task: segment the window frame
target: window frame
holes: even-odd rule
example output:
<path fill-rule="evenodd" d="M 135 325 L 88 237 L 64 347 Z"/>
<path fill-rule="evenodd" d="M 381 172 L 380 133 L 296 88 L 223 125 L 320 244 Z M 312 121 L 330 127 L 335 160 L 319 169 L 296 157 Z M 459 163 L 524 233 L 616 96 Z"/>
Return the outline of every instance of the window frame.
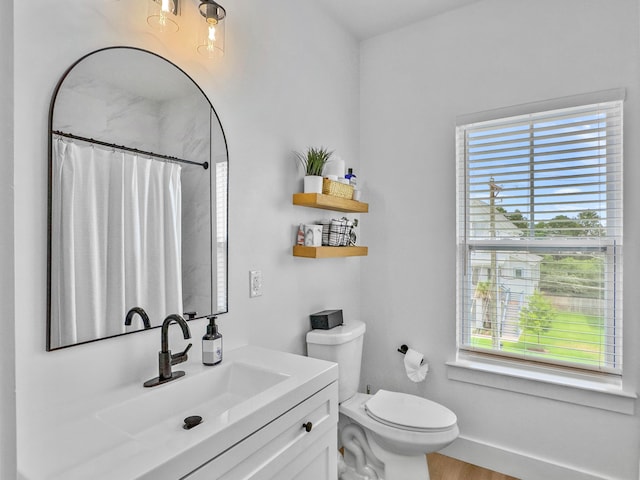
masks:
<path fill-rule="evenodd" d="M 457 284 L 456 288 L 457 310 L 457 355 L 487 356 L 493 360 L 502 358 L 508 361 L 515 360 L 526 366 L 550 366 L 554 369 L 568 367 L 572 370 L 576 369 L 610 374 L 616 376 L 622 375 L 622 353 L 616 361 L 618 352 L 622 351 L 623 336 L 622 325 L 622 234 L 613 239 L 607 237 L 599 239 L 590 238 L 570 241 L 571 247 L 604 252 L 607 265 L 613 265 L 613 270 L 605 272 L 605 281 L 612 282 L 614 288 L 612 298 L 606 298 L 607 305 L 605 311 L 613 312 L 611 323 L 607 323 L 605 333 L 615 335 L 610 351 L 605 354 L 607 358 L 606 365 L 595 368 L 570 362 L 524 359 L 519 355 L 499 350 L 474 347 L 466 336 L 471 323 L 471 297 L 467 292 L 471 291 L 475 267 L 471 263 L 470 258 L 472 249 L 483 248 L 499 251 L 515 251 L 525 243 L 527 252 L 551 253 L 558 249 L 566 248 L 568 243 L 564 241 L 532 239 L 488 239 L 476 240 L 468 238 L 466 234 L 469 230 L 469 205 L 471 199 L 467 173 L 467 156 L 465 136 L 465 130 L 468 125 L 491 120 L 505 120 L 516 116 L 542 113 L 565 108 L 582 107 L 594 104 L 620 101 L 620 120 L 623 120 L 623 102 L 625 95 L 624 89 L 616 89 L 608 91 L 553 100 L 477 114 L 458 117 L 456 131 L 457 193 Z M 460 151 L 461 144 L 465 146 L 462 155 Z M 460 231 L 461 227 L 465 230 L 464 235 Z M 620 166 L 623 160 L 620 152 Z M 464 187 L 464 195 L 459 191 Z M 622 179 L 619 183 L 622 189 Z"/>

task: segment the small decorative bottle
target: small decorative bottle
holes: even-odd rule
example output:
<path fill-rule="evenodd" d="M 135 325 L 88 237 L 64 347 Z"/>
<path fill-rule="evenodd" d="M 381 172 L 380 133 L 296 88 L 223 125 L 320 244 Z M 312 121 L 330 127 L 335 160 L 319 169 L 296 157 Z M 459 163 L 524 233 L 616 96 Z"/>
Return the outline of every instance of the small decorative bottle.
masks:
<path fill-rule="evenodd" d="M 202 337 L 202 360 L 204 365 L 215 365 L 221 362 L 223 353 L 222 336 L 218 331 L 218 327 L 215 322 L 217 317 L 215 316 L 208 317 L 210 322 L 207 328 L 206 334 Z"/>
<path fill-rule="evenodd" d="M 352 168 L 348 168 L 348 172 L 345 176 L 345 180 L 346 178 L 349 182 L 349 184 L 355 187 L 357 183 L 356 176 L 353 172 L 353 170 Z"/>

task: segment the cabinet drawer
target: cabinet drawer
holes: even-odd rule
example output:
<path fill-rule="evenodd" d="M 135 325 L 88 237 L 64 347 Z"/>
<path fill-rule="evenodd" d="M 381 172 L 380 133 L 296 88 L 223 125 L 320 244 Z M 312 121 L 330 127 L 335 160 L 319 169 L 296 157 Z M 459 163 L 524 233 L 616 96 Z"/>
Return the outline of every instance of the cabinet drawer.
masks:
<path fill-rule="evenodd" d="M 334 466 L 337 449 L 338 389 L 336 381 L 266 425 L 230 449 L 205 464 L 184 478 L 190 480 L 251 480 L 299 478 L 292 473 L 283 477 L 278 473 L 286 471 L 292 471 L 291 463 L 304 453 L 313 461 L 313 454 L 316 450 L 320 456 Z M 312 425 L 308 432 L 304 427 L 309 421 Z M 333 457 L 326 452 L 333 450 Z"/>

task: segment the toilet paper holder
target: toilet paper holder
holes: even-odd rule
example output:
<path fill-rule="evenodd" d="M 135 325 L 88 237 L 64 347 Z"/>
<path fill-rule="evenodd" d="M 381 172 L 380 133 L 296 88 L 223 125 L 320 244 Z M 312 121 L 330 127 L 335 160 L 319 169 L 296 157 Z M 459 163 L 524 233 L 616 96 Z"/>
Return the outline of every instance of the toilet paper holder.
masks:
<path fill-rule="evenodd" d="M 399 352 L 403 354 L 404 355 L 406 354 L 409 348 L 406 344 L 402 344 L 397 350 Z M 424 362 L 424 359 L 422 360 L 421 361 L 421 366 Z"/>

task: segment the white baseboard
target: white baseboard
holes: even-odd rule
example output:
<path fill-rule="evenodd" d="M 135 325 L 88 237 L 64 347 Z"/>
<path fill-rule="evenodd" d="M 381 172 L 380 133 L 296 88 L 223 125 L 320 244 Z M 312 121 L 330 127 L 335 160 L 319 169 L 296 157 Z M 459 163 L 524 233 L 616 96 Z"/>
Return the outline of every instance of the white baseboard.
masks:
<path fill-rule="evenodd" d="M 547 460 L 526 455 L 522 453 L 486 443 L 461 435 L 455 442 L 440 452 L 445 455 L 523 480 L 593 480 L 614 479 L 610 477 L 569 466 L 551 462 Z"/>

